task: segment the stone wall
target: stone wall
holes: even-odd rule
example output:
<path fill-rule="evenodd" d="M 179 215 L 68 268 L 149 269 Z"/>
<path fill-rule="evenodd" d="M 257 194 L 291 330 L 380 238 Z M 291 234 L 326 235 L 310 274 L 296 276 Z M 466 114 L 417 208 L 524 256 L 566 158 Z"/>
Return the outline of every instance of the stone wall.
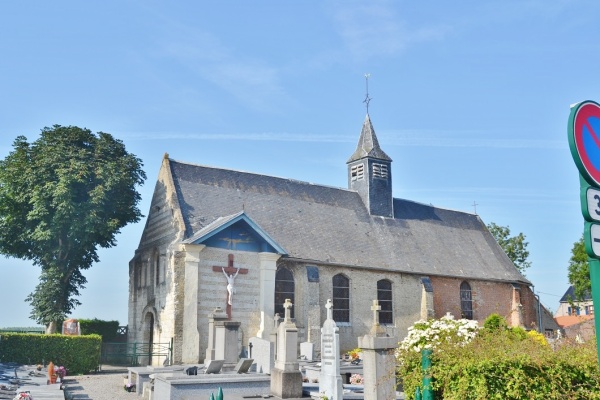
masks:
<path fill-rule="evenodd" d="M 208 314 L 214 311 L 217 306 L 225 310 L 227 306 L 227 280 L 221 271 L 213 271 L 212 266 L 227 267 L 229 254 L 234 254 L 234 267 L 248 269 L 247 274 L 240 274 L 236 277 L 234 286 L 236 291 L 233 297 L 232 314 L 232 321 L 241 322 L 239 333 L 242 346 L 247 346 L 249 338 L 256 335 L 259 328 L 260 318 L 260 313 L 258 301 L 260 292 L 259 283 L 259 269 L 260 263 L 258 253 L 244 252 L 213 248 L 205 248 L 200 254 L 198 296 L 197 318 L 198 324 L 197 328 L 200 335 L 200 359 L 204 358 L 208 342 Z"/>

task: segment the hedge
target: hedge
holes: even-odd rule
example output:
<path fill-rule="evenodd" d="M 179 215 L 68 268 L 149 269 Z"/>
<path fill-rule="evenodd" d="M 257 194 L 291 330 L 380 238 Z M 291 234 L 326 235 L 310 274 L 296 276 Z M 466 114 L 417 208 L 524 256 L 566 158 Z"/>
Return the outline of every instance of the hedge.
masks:
<path fill-rule="evenodd" d="M 93 319 L 79 319 L 78 321 L 80 325 L 81 331 L 84 335 L 96 334 L 101 336 L 103 342 L 113 342 L 118 334 L 119 322 L 115 320 L 111 321 L 100 320 L 95 318 Z"/>
<path fill-rule="evenodd" d="M 564 340 L 553 348 L 547 344 L 542 344 L 534 335 L 526 334 L 523 339 L 512 330 L 504 331 L 500 330 L 495 332 L 482 332 L 471 342 L 463 346 L 442 346 L 434 350 L 431 371 L 436 398 L 443 398 L 447 400 L 487 400 L 491 399 L 506 400 L 528 399 L 551 400 L 576 399 L 581 400 L 600 399 L 600 374 L 596 349 L 594 340 L 584 344 L 573 343 Z M 421 386 L 422 372 L 420 366 L 420 356 L 416 352 L 412 357 L 402 360 L 399 372 L 403 381 L 407 399 L 413 399 L 416 387 Z"/>
<path fill-rule="evenodd" d="M 10 333 L 1 333 L 0 338 L 0 363 L 14 362 L 20 364 L 48 364 L 51 360 L 56 366 L 61 365 L 65 367 L 69 375 L 86 373 L 98 369 L 101 351 L 101 337 L 97 335 L 71 336 L 54 334 L 50 335 Z"/>

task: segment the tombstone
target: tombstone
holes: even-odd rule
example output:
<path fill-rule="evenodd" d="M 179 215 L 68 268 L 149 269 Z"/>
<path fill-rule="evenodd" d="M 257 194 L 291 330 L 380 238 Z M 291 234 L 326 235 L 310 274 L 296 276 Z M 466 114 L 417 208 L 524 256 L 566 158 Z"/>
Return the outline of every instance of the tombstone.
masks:
<path fill-rule="evenodd" d="M 379 311 L 382 309 L 377 300 L 373 300 L 373 305 L 371 309 L 373 312 L 373 325 L 369 334 L 358 338 L 358 345 L 362 352 L 363 362 L 364 392 L 364 400 L 392 400 L 396 399 L 396 388 L 395 369 L 396 365 L 395 352 L 397 341 L 394 337 L 387 335 L 379 323 Z"/>
<path fill-rule="evenodd" d="M 333 305 L 330 298 L 326 302 L 327 318 L 324 322 L 321 332 L 321 369 L 319 377 L 319 392 L 333 400 L 343 400 L 343 384 L 340 372 L 340 361 L 339 354 L 340 350 L 339 343 L 339 329 L 332 317 L 332 309 Z"/>
<path fill-rule="evenodd" d="M 62 334 L 65 335 L 70 335 L 77 336 L 81 335 L 80 326 L 80 325 L 77 319 L 68 319 L 63 322 L 62 327 Z"/>
<path fill-rule="evenodd" d="M 219 374 L 224 364 L 224 360 L 211 360 L 206 366 L 204 373 L 207 374 Z"/>
<path fill-rule="evenodd" d="M 277 349 L 275 365 L 271 372 L 271 392 L 282 399 L 287 398 L 298 398 L 302 397 L 302 375 L 299 368 L 297 349 L 298 345 L 298 330 L 295 324 L 290 317 L 290 309 L 292 306 L 290 299 L 286 299 L 284 304 L 285 312 L 284 320 L 279 325 L 277 332 Z"/>
<path fill-rule="evenodd" d="M 241 374 L 248 373 L 249 368 L 250 368 L 254 361 L 253 359 L 249 358 L 243 358 L 238 361 L 238 363 L 234 369 L 234 372 Z"/>
<path fill-rule="evenodd" d="M 253 337 L 249 339 L 249 357 L 254 359 L 256 364 L 256 372 L 261 373 L 270 374 L 274 366 L 276 353 L 275 344 L 277 340 L 277 329 L 281 320 L 279 314 L 275 314 L 273 321 L 273 325 L 272 329 L 269 329 L 269 339 L 263 339 L 260 337 Z"/>
<path fill-rule="evenodd" d="M 314 355 L 314 345 L 312 342 L 308 341 L 300 343 L 300 353 L 301 359 L 308 361 L 313 361 Z"/>
<path fill-rule="evenodd" d="M 208 315 L 209 319 L 209 334 L 207 350 L 206 351 L 205 364 L 213 360 L 224 360 L 225 369 L 231 369 L 237 364 L 239 352 L 238 349 L 239 345 L 238 334 L 241 322 L 228 321 L 228 317 L 219 306 L 214 311 Z"/>

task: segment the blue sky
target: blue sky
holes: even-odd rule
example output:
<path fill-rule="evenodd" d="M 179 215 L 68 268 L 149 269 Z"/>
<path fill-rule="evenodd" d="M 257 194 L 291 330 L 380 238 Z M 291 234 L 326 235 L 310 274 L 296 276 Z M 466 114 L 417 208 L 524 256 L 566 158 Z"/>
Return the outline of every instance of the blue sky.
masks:
<path fill-rule="evenodd" d="M 527 237 L 532 265 L 527 274 L 546 305 L 554 311 L 567 287 L 567 267 L 572 245 L 581 236 L 583 221 L 580 211 L 578 174 L 569 152 L 566 131 L 570 104 L 584 100 L 600 100 L 600 83 L 597 66 L 600 61 L 599 1 L 463 1 L 459 2 L 369 1 L 191 1 L 167 2 L 134 0 L 94 2 L 56 1 L 9 2 L 0 6 L 0 155 L 4 159 L 18 134 L 35 141 L 44 125 L 75 125 L 109 133 L 124 141 L 128 150 L 143 159 L 148 181 L 142 188 L 142 210 L 146 215 L 162 157 L 166 151 L 173 159 L 291 178 L 338 187 L 347 187 L 345 163 L 354 150 L 365 114 L 365 73 L 369 73 L 370 115 L 382 148 L 393 160 L 394 196 L 467 212 L 477 212 L 485 223 L 495 222 Z M 138 245 L 143 222 L 123 228 L 116 247 L 100 251 L 101 261 L 86 273 L 88 283 L 73 317 L 127 320 L 128 263 Z M 25 298 L 35 287 L 39 271 L 27 261 L 0 258 L 4 305 L 0 326 L 33 326 Z"/>

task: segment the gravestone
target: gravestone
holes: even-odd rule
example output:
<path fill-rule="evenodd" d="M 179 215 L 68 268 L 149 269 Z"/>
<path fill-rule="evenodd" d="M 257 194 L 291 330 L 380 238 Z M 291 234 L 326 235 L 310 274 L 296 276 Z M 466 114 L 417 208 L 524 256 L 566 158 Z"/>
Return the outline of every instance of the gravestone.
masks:
<path fill-rule="evenodd" d="M 204 359 L 205 364 L 212 360 L 216 359 L 216 338 L 216 323 L 225 321 L 229 318 L 221 307 L 216 307 L 214 311 L 208 314 L 209 323 L 208 336 L 208 344 L 207 346 L 205 360 Z"/>
<path fill-rule="evenodd" d="M 395 350 L 397 343 L 396 338 L 389 337 L 382 328 L 379 323 L 379 311 L 382 309 L 377 300 L 373 300 L 373 304 L 371 308 L 373 312 L 373 325 L 369 334 L 358 338 L 358 345 L 362 352 L 363 361 L 364 395 L 364 400 L 392 400 L 396 399 L 396 384 L 395 369 L 396 365 Z"/>
<path fill-rule="evenodd" d="M 206 351 L 205 364 L 213 360 L 224 360 L 224 368 L 230 370 L 237 364 L 239 352 L 238 332 L 241 322 L 228 321 L 228 315 L 218 306 L 214 312 L 209 314 L 209 334 L 207 350 Z"/>
<path fill-rule="evenodd" d="M 287 398 L 297 398 L 302 397 L 302 375 L 299 370 L 298 355 L 297 351 L 298 343 L 298 330 L 295 324 L 290 317 L 290 309 L 292 306 L 290 299 L 286 299 L 284 304 L 285 312 L 284 320 L 279 325 L 277 333 L 277 351 L 275 365 L 271 372 L 271 392 L 282 399 Z"/>
<path fill-rule="evenodd" d="M 248 373 L 249 368 L 250 368 L 254 361 L 253 359 L 249 358 L 243 358 L 238 361 L 238 363 L 234 369 L 234 372 L 241 374 Z"/>
<path fill-rule="evenodd" d="M 339 329 L 332 317 L 332 309 L 333 305 L 330 298 L 326 302 L 327 318 L 324 322 L 321 332 L 321 369 L 319 377 L 319 392 L 326 396 L 332 400 L 343 400 L 343 385 L 340 373 L 339 342 Z"/>
<path fill-rule="evenodd" d="M 224 364 L 224 360 L 211 360 L 206 366 L 204 373 L 207 374 L 215 374 L 220 373 L 221 370 Z"/>

